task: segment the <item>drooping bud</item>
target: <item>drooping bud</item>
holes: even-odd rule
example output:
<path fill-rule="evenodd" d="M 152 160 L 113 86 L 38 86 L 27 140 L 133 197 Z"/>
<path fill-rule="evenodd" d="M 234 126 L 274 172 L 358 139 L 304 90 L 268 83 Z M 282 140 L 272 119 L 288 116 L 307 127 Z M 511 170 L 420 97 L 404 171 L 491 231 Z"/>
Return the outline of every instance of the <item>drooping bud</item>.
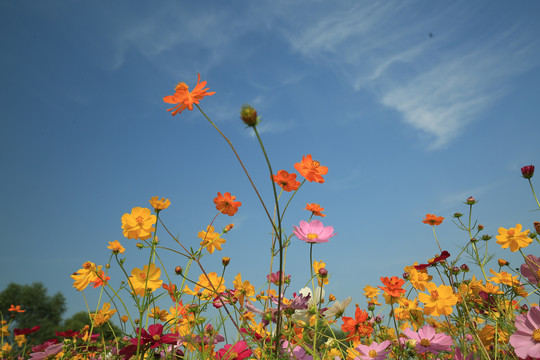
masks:
<path fill-rule="evenodd" d="M 540 234 L 540 222 L 536 221 L 535 220 L 534 225 L 533 223 L 536 233 Z"/>
<path fill-rule="evenodd" d="M 408 280 L 410 277 L 410 273 L 406 272 L 405 271 L 402 275 L 403 279 Z"/>
<path fill-rule="evenodd" d="M 329 297 L 329 301 L 335 301 L 336 299 L 336 297 L 332 294 L 330 294 Z"/>
<path fill-rule="evenodd" d="M 528 179 L 532 178 L 534 174 L 534 169 L 535 169 L 534 165 L 529 165 L 521 168 L 522 176 L 523 178 Z"/>
<path fill-rule="evenodd" d="M 240 113 L 240 117 L 245 124 L 251 127 L 253 127 L 257 125 L 260 119 L 261 118 L 257 116 L 257 112 L 252 106 L 248 104 L 244 104 L 241 108 Z"/>
<path fill-rule="evenodd" d="M 505 266 L 509 265 L 509 262 L 503 259 L 498 259 L 498 265 L 502 267 Z"/>
<path fill-rule="evenodd" d="M 234 226 L 234 225 L 235 224 L 231 223 L 227 225 L 223 230 L 224 233 L 228 233 Z"/>

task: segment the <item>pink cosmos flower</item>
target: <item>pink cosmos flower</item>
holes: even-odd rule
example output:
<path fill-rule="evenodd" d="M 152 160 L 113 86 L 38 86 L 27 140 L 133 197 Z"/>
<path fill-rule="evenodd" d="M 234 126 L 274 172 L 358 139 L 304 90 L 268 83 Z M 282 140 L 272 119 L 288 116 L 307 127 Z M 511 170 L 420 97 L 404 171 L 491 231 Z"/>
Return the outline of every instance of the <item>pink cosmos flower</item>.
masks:
<path fill-rule="evenodd" d="M 226 345 L 216 353 L 216 359 L 221 360 L 241 360 L 251 356 L 252 352 L 248 347 L 246 341 L 242 340 L 233 345 Z"/>
<path fill-rule="evenodd" d="M 540 358 L 540 306 L 536 306 L 531 308 L 529 312 L 526 314 L 516 316 L 515 324 L 517 329 L 510 337 L 509 341 L 519 358 L 527 358 L 528 356 L 532 358 Z"/>
<path fill-rule="evenodd" d="M 321 243 L 328 242 L 330 238 L 336 235 L 332 226 L 325 227 L 319 220 L 314 220 L 310 222 L 301 221 L 299 227 L 293 225 L 294 229 L 294 234 L 301 240 L 310 243 Z"/>
<path fill-rule="evenodd" d="M 63 348 L 63 343 L 59 343 L 61 344 L 53 344 L 49 346 L 41 352 L 35 352 L 31 354 L 30 355 L 30 359 L 33 360 L 43 360 L 54 357 L 54 355 L 58 354 Z"/>
<path fill-rule="evenodd" d="M 525 258 L 525 263 L 521 265 L 520 269 L 522 275 L 528 279 L 530 283 L 534 284 L 538 284 L 540 276 L 539 277 L 540 263 L 540 258 L 533 255 L 527 255 Z"/>
<path fill-rule="evenodd" d="M 365 360 L 381 360 L 386 359 L 386 356 L 391 350 L 384 351 L 391 343 L 391 342 L 387 340 L 380 343 L 373 342 L 368 346 L 360 344 L 355 348 L 362 354 L 354 359 L 356 360 L 358 359 Z"/>
<path fill-rule="evenodd" d="M 437 333 L 433 327 L 429 325 L 425 325 L 424 327 L 415 332 L 408 328 L 403 331 L 403 332 L 408 338 L 416 341 L 416 351 L 420 354 L 426 352 L 430 352 L 437 355 L 441 351 L 449 351 L 453 342 L 452 338 L 450 336 L 443 333 Z M 401 338 L 402 343 L 406 343 L 407 339 Z"/>

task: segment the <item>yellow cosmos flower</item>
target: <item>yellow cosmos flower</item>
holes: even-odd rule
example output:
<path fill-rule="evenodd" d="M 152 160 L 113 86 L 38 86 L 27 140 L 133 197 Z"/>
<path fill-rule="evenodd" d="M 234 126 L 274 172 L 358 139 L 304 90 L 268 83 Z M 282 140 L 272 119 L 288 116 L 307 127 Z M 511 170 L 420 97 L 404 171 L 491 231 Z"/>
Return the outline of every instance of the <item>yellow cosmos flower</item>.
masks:
<path fill-rule="evenodd" d="M 187 285 L 183 291 L 191 295 L 196 295 L 200 290 L 204 299 L 208 299 L 214 297 L 218 293 L 220 293 L 226 290 L 223 277 L 218 277 L 216 272 L 207 273 L 208 277 L 204 274 L 201 274 L 193 292 Z"/>
<path fill-rule="evenodd" d="M 94 326 L 98 327 L 103 325 L 115 314 L 117 310 L 115 309 L 110 310 L 110 304 L 108 303 L 104 303 L 103 308 L 94 314 L 91 314 L 91 318 L 94 323 Z"/>
<path fill-rule="evenodd" d="M 84 290 L 90 283 L 98 278 L 97 273 L 101 271 L 101 266 L 97 267 L 94 263 L 88 261 L 83 264 L 83 268 L 79 270 L 70 277 L 74 279 L 73 287 L 80 291 Z"/>
<path fill-rule="evenodd" d="M 495 276 L 489 279 L 491 281 L 498 284 L 505 284 L 509 286 L 512 286 L 519 285 L 519 280 L 518 282 L 517 276 L 513 276 L 509 273 L 502 271 L 499 273 L 495 272 L 492 268 L 490 271 Z"/>
<path fill-rule="evenodd" d="M 125 252 L 125 248 L 121 245 L 119 241 L 116 240 L 112 242 L 109 242 L 109 246 L 107 248 L 112 250 L 115 254 L 119 253 L 123 254 Z"/>
<path fill-rule="evenodd" d="M 170 201 L 169 199 L 161 198 L 161 200 L 158 199 L 158 196 L 154 196 L 156 197 L 152 197 L 149 201 L 156 213 L 160 211 L 169 207 L 170 205 Z"/>
<path fill-rule="evenodd" d="M 377 298 L 378 294 L 380 293 L 380 289 L 373 287 L 369 285 L 367 285 L 363 288 L 364 292 L 363 295 L 367 298 Z"/>
<path fill-rule="evenodd" d="M 150 238 L 152 232 L 156 229 L 152 226 L 156 223 L 156 216 L 151 214 L 151 210 L 147 208 L 137 207 L 132 209 L 131 214 L 126 213 L 121 217 L 122 223 L 123 235 L 129 239 L 137 239 L 144 240 Z"/>
<path fill-rule="evenodd" d="M 526 247 L 532 242 L 531 238 L 527 236 L 530 230 L 522 231 L 522 224 L 518 224 L 513 228 L 506 229 L 502 227 L 498 228 L 499 235 L 496 236 L 497 241 L 495 243 L 500 244 L 503 249 L 510 247 L 511 252 L 515 252 L 522 248 Z"/>
<path fill-rule="evenodd" d="M 440 284 L 438 287 L 435 283 L 430 282 L 426 286 L 428 294 L 423 293 L 419 293 L 418 297 L 421 302 L 425 304 L 424 311 L 425 315 L 440 316 L 441 314 L 448 315 L 452 314 L 452 306 L 457 303 L 458 297 L 453 292 L 452 287 Z"/>
<path fill-rule="evenodd" d="M 226 242 L 225 239 L 220 238 L 220 234 L 214 231 L 214 226 L 207 226 L 207 231 L 200 231 L 197 236 L 203 240 L 199 245 L 206 248 L 211 255 L 216 249 L 220 251 L 222 250 L 221 244 L 223 244 Z"/>
<path fill-rule="evenodd" d="M 404 271 L 409 274 L 409 281 L 415 289 L 420 291 L 424 291 L 427 283 L 431 281 L 433 277 L 427 273 L 427 269 L 421 270 L 414 269 L 414 265 L 418 265 L 416 261 L 413 266 L 408 266 L 404 268 Z"/>
<path fill-rule="evenodd" d="M 255 294 L 255 289 L 253 285 L 248 281 L 247 280 L 242 282 L 241 274 L 239 273 L 238 273 L 233 283 L 236 291 L 235 293 L 235 297 L 239 300 L 240 307 L 244 307 L 243 306 L 245 302 L 245 298 L 248 297 L 252 298 Z"/>
<path fill-rule="evenodd" d="M 156 306 L 157 307 L 152 308 L 149 315 L 151 317 L 157 319 L 161 321 L 167 321 L 168 318 L 170 314 L 168 313 L 166 309 L 162 310 L 160 310 L 160 308 Z"/>
<path fill-rule="evenodd" d="M 151 290 L 152 292 L 161 287 L 163 281 L 159 279 L 161 274 L 161 270 L 156 267 L 154 263 L 151 263 L 150 266 L 145 265 L 142 270 L 135 268 L 133 269 L 129 278 L 132 288 L 135 294 L 142 296 L 144 296 L 145 288 Z"/>
<path fill-rule="evenodd" d="M 23 344 L 27 342 L 27 340 L 24 334 L 20 334 L 22 335 L 16 335 L 14 339 L 17 343 L 19 347 L 22 347 Z"/>
<path fill-rule="evenodd" d="M 9 325 L 6 325 L 4 324 L 8 322 L 3 321 L 2 326 L 0 328 L 0 336 L 2 337 L 6 337 L 10 335 L 8 328 L 9 328 Z"/>

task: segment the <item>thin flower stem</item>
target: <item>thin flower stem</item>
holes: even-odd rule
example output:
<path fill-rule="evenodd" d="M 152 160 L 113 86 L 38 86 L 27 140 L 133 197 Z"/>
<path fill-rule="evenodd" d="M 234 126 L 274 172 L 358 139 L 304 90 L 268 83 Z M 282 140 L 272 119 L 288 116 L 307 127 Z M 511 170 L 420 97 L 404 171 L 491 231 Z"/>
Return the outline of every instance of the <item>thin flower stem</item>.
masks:
<path fill-rule="evenodd" d="M 266 213 L 268 218 L 272 224 L 276 233 L 277 233 L 277 230 L 274 223 L 273 224 L 272 218 L 262 198 L 243 163 L 232 143 L 221 131 L 204 112 L 197 103 L 196 106 L 202 114 L 226 141 L 234 153 L 242 168 L 244 172 L 248 178 L 262 205 Z"/>
<path fill-rule="evenodd" d="M 437 238 L 435 229 L 435 225 L 431 226 L 433 227 L 433 233 L 438 246 L 440 251 L 442 252 L 442 249 L 439 243 Z"/>
<path fill-rule="evenodd" d="M 540 203 L 535 193 L 532 182 L 531 182 L 530 178 L 528 179 L 531 189 L 532 192 L 538 207 L 539 207 L 540 210 Z"/>
<path fill-rule="evenodd" d="M 283 264 L 283 250 L 282 229 L 281 222 L 282 218 L 279 207 L 278 196 L 275 183 L 273 180 L 271 181 L 274 195 L 275 206 L 277 217 L 278 223 L 277 230 L 274 222 L 270 219 L 274 228 L 275 233 L 277 237 L 279 245 L 279 268 L 280 276 L 284 273 Z M 275 352 L 276 358 L 278 354 L 279 344 L 279 340 L 281 336 L 281 308 L 282 298 L 281 294 L 282 290 L 282 283 L 283 282 L 279 281 L 278 286 L 278 298 L 276 322 Z M 270 178 L 272 179 L 273 171 L 267 154 L 263 143 L 257 130 L 257 126 L 253 126 L 254 133 L 255 133 L 258 140 L 261 148 L 263 152 L 270 174 Z"/>

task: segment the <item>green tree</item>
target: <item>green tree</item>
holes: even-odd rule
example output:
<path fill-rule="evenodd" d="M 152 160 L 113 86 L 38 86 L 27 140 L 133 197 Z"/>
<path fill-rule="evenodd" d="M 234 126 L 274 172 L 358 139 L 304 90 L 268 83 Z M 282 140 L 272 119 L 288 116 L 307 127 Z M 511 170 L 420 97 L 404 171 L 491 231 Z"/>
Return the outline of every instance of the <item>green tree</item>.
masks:
<path fill-rule="evenodd" d="M 14 283 L 10 283 L 5 290 L 0 293 L 0 311 L 4 320 L 9 320 L 13 316 L 12 328 L 31 328 L 37 325 L 41 327 L 39 331 L 28 336 L 29 343 L 38 344 L 55 337 L 55 330 L 59 330 L 62 319 L 62 315 L 66 309 L 66 302 L 65 298 L 60 292 L 52 296 L 48 296 L 46 287 L 40 282 L 36 282 L 31 285 L 22 285 Z M 12 305 L 20 305 L 22 309 L 27 311 L 21 313 L 9 312 L 8 309 Z"/>

